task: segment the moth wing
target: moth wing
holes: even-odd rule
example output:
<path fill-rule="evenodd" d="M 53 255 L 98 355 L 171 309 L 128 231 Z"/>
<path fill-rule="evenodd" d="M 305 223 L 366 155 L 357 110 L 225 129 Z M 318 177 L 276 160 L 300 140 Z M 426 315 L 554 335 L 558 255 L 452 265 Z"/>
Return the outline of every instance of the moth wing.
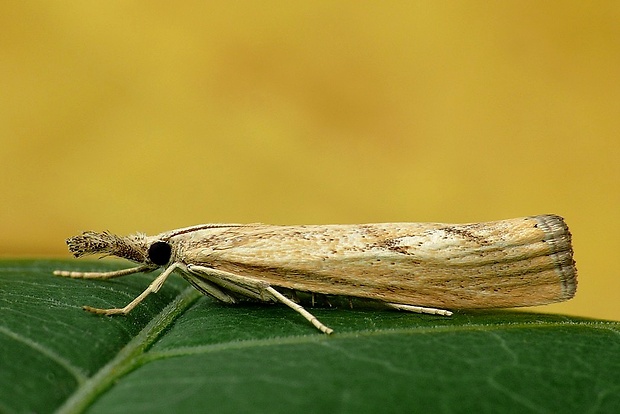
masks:
<path fill-rule="evenodd" d="M 539 216 L 497 222 L 456 225 L 425 223 L 397 223 L 354 225 L 308 226 L 260 226 L 229 229 L 217 239 L 212 237 L 185 254 L 189 262 L 262 281 L 270 285 L 301 291 L 375 299 L 387 302 L 433 307 L 472 308 L 527 306 L 567 299 L 574 293 L 574 269 L 568 229 L 556 225 L 553 231 L 540 228 L 548 220 L 557 220 L 555 216 Z"/>

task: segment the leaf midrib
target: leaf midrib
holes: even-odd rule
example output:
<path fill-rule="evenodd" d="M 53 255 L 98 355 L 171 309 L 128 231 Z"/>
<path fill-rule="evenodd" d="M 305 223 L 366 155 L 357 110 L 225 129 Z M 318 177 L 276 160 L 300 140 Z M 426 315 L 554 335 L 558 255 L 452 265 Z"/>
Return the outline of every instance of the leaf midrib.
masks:
<path fill-rule="evenodd" d="M 163 331 L 167 328 L 197 300 L 203 296 L 192 287 L 188 287 L 183 291 L 155 317 L 107 364 L 88 380 L 81 384 L 73 395 L 57 410 L 57 414 L 81 413 L 103 392 L 110 387 L 114 381 L 142 364 L 140 357 L 149 346 L 158 339 Z"/>

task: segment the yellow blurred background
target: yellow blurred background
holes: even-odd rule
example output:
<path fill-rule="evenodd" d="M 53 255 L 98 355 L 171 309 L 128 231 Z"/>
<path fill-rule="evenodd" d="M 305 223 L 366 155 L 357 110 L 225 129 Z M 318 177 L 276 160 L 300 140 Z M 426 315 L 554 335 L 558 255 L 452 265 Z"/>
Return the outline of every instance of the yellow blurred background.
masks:
<path fill-rule="evenodd" d="M 547 213 L 564 215 L 573 232 L 580 285 L 575 300 L 537 310 L 620 320 L 620 278 L 617 263 L 620 248 L 618 211 L 620 183 L 620 1 L 539 1 L 377 2 L 339 1 L 289 2 L 285 1 L 112 1 L 9 1 L 0 3 L 0 190 L 0 255 L 69 257 L 63 239 L 82 230 L 107 230 L 122 234 L 138 231 L 153 233 L 205 222 L 258 222 L 288 224 L 412 221 L 473 222 Z"/>

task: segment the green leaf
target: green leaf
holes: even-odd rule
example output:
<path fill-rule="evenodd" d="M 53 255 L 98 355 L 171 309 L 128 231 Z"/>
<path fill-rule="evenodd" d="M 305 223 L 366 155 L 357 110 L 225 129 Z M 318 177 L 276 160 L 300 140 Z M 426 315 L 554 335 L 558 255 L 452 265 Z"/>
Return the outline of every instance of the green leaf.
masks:
<path fill-rule="evenodd" d="M 143 413 L 335 412 L 346 413 L 379 412 L 536 412 L 616 412 L 620 406 L 620 323 L 512 311 L 458 312 L 450 318 L 374 309 L 325 308 L 311 310 L 319 319 L 336 331 L 330 337 L 319 332 L 298 314 L 283 306 L 254 304 L 227 306 L 200 295 L 179 277 L 172 277 L 157 294 L 152 294 L 128 316 L 106 317 L 82 312 L 81 306 L 113 307 L 125 305 L 146 287 L 154 275 L 133 275 L 103 282 L 53 277 L 52 270 L 106 270 L 119 268 L 119 262 L 51 261 L 0 261 L 0 413 L 38 412 Z"/>

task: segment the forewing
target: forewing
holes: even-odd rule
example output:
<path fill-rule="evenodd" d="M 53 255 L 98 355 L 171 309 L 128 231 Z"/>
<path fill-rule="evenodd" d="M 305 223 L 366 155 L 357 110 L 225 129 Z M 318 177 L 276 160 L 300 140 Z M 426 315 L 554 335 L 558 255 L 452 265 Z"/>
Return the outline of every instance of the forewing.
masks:
<path fill-rule="evenodd" d="M 355 225 L 304 226 L 247 226 L 193 234 L 194 242 L 185 252 L 185 261 L 261 280 L 273 286 L 310 292 L 368 298 L 404 304 L 452 308 L 473 308 L 527 306 L 567 299 L 574 294 L 575 274 L 568 230 L 559 224 L 557 216 L 538 216 L 496 222 L 459 225 L 423 223 L 398 223 Z M 540 228 L 547 222 L 551 222 L 553 229 Z"/>

